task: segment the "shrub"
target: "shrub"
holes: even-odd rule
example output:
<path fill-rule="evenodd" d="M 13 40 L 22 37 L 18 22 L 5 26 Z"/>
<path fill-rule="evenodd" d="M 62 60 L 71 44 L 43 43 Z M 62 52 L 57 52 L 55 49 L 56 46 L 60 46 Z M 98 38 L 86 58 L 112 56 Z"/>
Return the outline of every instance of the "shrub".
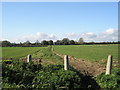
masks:
<path fill-rule="evenodd" d="M 14 61 L 13 65 L 6 65 L 5 62 L 3 66 L 2 70 L 3 68 L 3 74 L 2 72 L 3 78 L 2 76 L 3 82 L 3 88 L 62 88 L 60 87 L 69 88 L 80 88 L 81 83 L 81 79 L 80 75 L 76 72 L 72 70 L 68 70 L 68 71 L 63 70 L 63 65 L 51 65 L 43 66 L 43 67 L 40 65 L 33 63 L 16 62 L 16 64 Z"/>
<path fill-rule="evenodd" d="M 3 82 L 4 83 L 10 83 L 11 86 L 13 83 L 19 86 L 20 87 L 25 85 L 26 87 L 30 87 L 30 86 L 35 75 L 35 73 L 36 71 L 41 69 L 43 67 L 41 65 L 32 63 L 17 62 L 15 63 L 14 61 L 13 65 L 9 65 L 11 66 L 5 64 L 4 62 L 2 69 L 2 74 L 3 78 L 2 76 Z M 6 88 L 6 84 L 4 84 L 3 87 L 5 86 Z"/>
<path fill-rule="evenodd" d="M 101 88 L 120 88 L 120 69 L 113 69 L 111 73 L 113 73 L 109 75 L 105 75 L 105 72 L 101 74 L 98 76 L 97 76 L 96 80 L 98 84 L 99 84 Z"/>
<path fill-rule="evenodd" d="M 33 82 L 33 88 L 62 88 L 60 87 L 69 88 L 80 88 L 81 83 L 80 85 L 80 83 L 81 79 L 79 75 L 76 74 L 78 73 L 68 70 L 70 71 L 66 71 L 61 69 L 61 70 L 56 71 L 58 72 L 53 71 L 55 72 L 48 72 L 40 71 L 38 72 L 36 77 L 34 78 L 32 84 Z"/>

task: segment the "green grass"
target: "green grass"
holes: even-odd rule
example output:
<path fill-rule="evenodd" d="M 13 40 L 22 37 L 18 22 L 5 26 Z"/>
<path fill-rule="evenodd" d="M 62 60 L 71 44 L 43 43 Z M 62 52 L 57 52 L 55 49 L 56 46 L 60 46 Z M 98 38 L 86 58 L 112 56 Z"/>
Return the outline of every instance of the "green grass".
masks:
<path fill-rule="evenodd" d="M 3 47 L 2 50 L 2 57 L 5 58 L 19 58 L 25 56 L 29 54 L 32 54 L 36 52 L 37 51 L 41 50 L 43 47 Z M 45 48 L 45 47 L 44 46 L 44 48 Z"/>
<path fill-rule="evenodd" d="M 51 51 L 51 47 L 47 47 L 47 48 L 42 49 L 38 52 L 35 53 L 31 56 L 34 58 L 38 58 L 42 60 L 42 64 L 44 65 L 51 64 L 63 64 L 63 63 L 61 59 L 62 58 L 58 56 Z"/>
<path fill-rule="evenodd" d="M 74 57 L 86 60 L 96 61 L 100 60 L 98 61 L 102 60 L 106 60 L 108 56 L 108 55 L 112 55 L 113 56 L 113 60 L 118 60 L 118 45 L 114 45 L 114 44 L 112 45 L 75 45 L 61 46 L 54 46 L 54 50 L 59 53 L 67 55 L 74 56 Z"/>
<path fill-rule="evenodd" d="M 32 58 L 38 58 L 42 60 L 42 64 L 44 65 L 51 64 L 63 64 L 63 62 L 61 62 L 61 58 L 53 53 L 52 51 L 51 53 L 51 47 L 3 47 L 2 49 L 3 53 L 2 51 L 2 57 L 5 58 L 14 58 L 15 60 L 18 59 L 26 57 L 29 53 L 30 54 L 32 55 Z M 7 60 L 10 61 L 12 60 Z"/>
<path fill-rule="evenodd" d="M 54 50 L 59 53 L 68 55 L 73 56 L 77 58 L 83 59 L 85 60 L 96 61 L 107 60 L 108 55 L 112 54 L 111 55 L 113 56 L 113 60 L 118 60 L 118 45 L 114 45 L 115 44 L 111 45 L 66 45 L 54 46 Z M 27 56 L 28 54 L 32 54 L 33 59 L 34 58 L 38 58 L 46 60 L 43 62 L 48 63 L 57 63 L 61 62 L 61 58 L 56 55 L 53 53 L 51 51 L 50 47 L 3 47 L 2 49 L 3 53 L 2 51 L 3 56 L 1 57 L 8 58 L 19 58 Z"/>

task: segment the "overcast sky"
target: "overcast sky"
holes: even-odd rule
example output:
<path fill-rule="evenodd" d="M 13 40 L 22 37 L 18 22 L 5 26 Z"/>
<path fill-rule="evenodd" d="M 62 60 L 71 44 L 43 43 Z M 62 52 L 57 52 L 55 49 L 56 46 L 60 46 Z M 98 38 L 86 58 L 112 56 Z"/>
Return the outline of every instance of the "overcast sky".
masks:
<path fill-rule="evenodd" d="M 117 41 L 118 37 L 118 29 L 117 31 L 118 25 L 118 3 L 116 2 L 15 2 L 5 2 L 3 3 L 2 4 L 2 22 L 3 26 L 2 30 L 3 36 L 0 40 L 8 40 L 12 42 L 24 42 L 28 40 L 32 42 L 34 42 L 37 40 L 41 41 L 44 40 L 53 40 L 55 41 L 59 39 L 67 38 L 72 39 L 77 41 L 81 36 L 85 41 Z"/>

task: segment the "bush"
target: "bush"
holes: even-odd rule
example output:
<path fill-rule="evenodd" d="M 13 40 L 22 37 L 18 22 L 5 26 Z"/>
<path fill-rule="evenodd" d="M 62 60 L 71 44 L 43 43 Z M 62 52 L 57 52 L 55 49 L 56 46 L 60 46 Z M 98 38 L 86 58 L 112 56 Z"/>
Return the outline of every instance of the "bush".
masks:
<path fill-rule="evenodd" d="M 60 87 L 69 88 L 80 88 L 81 83 L 80 85 L 80 83 L 81 79 L 79 75 L 76 74 L 78 73 L 71 71 L 67 71 L 61 69 L 61 70 L 56 71 L 58 72 L 53 71 L 55 72 L 46 72 L 42 71 L 38 72 L 36 77 L 34 78 L 32 84 L 33 82 L 33 88 L 62 88 Z"/>
<path fill-rule="evenodd" d="M 63 65 L 53 65 L 41 66 L 40 64 L 30 63 L 18 62 L 14 62 L 13 65 L 6 65 L 5 62 L 2 68 L 3 69 L 2 73 L 3 85 L 2 83 L 3 88 L 62 88 L 60 87 L 69 88 L 80 88 L 81 86 L 81 76 L 76 72 L 72 70 L 68 70 L 68 71 L 63 70 Z"/>
<path fill-rule="evenodd" d="M 15 84 L 19 86 L 20 87 L 25 85 L 28 89 L 28 87 L 32 87 L 31 86 L 32 81 L 35 76 L 35 72 L 41 69 L 43 67 L 39 64 L 29 63 L 20 62 L 16 62 L 16 64 L 14 61 L 13 65 L 6 65 L 4 62 L 2 69 L 2 74 L 3 78 L 2 76 L 3 81 L 4 85 L 3 83 L 3 89 L 5 86 L 5 89 L 7 85 L 8 86 Z M 4 83 L 9 83 L 9 85 L 7 84 Z"/>
<path fill-rule="evenodd" d="M 14 82 L 13 84 L 7 83 L 2 83 L 2 86 L 3 90 L 5 89 L 3 88 L 17 88 L 16 84 Z"/>
<path fill-rule="evenodd" d="M 98 84 L 99 84 L 101 88 L 120 88 L 120 69 L 113 69 L 111 73 L 113 73 L 109 75 L 105 75 L 105 72 L 101 74 L 98 76 L 97 76 L 96 80 Z"/>

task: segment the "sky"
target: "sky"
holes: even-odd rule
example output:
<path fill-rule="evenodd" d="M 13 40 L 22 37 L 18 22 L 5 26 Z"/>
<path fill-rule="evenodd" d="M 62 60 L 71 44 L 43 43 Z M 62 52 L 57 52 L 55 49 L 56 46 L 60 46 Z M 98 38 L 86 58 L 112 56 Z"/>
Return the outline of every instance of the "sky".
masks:
<path fill-rule="evenodd" d="M 119 0 L 0 0 L 3 2 L 119 2 Z"/>
<path fill-rule="evenodd" d="M 51 40 L 55 41 L 59 39 L 60 40 L 64 38 L 67 38 L 72 39 L 76 41 L 81 37 L 87 42 L 94 41 L 117 41 L 118 39 L 118 3 L 116 2 L 3 2 L 2 5 L 2 36 L 0 40 L 8 40 L 11 42 L 24 42 L 28 40 L 31 42 L 35 42 L 37 40 L 41 41 L 44 40 Z"/>

